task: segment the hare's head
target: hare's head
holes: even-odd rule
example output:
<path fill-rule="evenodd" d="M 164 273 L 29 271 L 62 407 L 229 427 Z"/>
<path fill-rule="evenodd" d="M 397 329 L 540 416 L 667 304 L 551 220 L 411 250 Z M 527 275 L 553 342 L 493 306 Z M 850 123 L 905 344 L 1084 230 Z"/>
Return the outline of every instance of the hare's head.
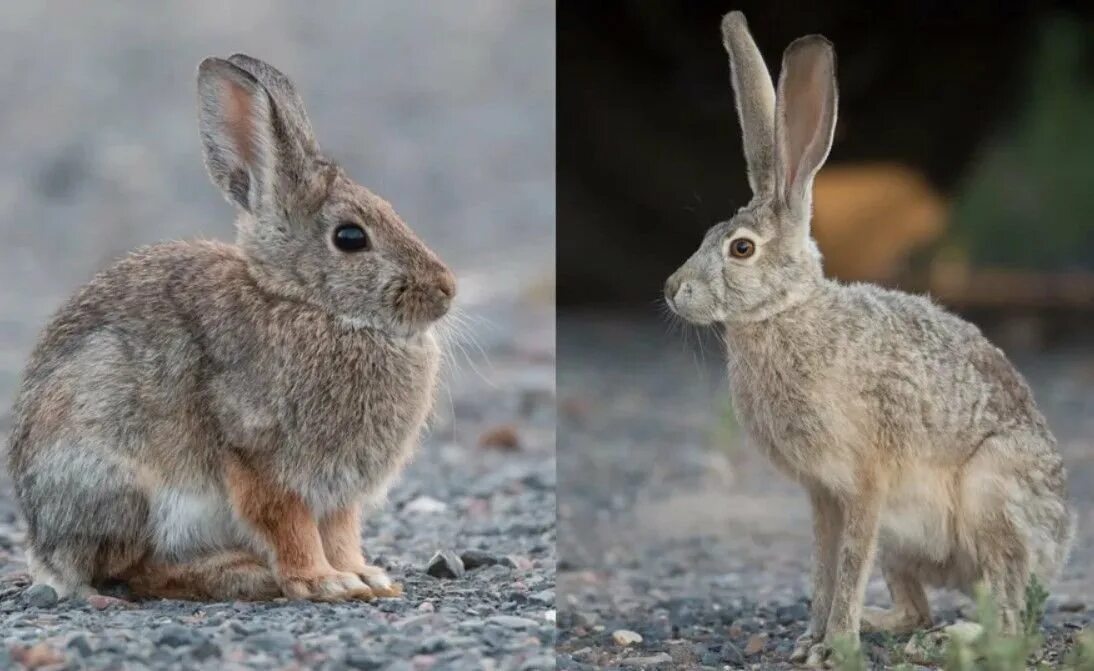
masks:
<path fill-rule="evenodd" d="M 262 61 L 238 53 L 228 59 L 208 58 L 198 68 L 199 119 L 206 166 L 213 181 L 239 210 L 238 241 L 258 281 L 274 291 L 316 304 L 348 322 L 397 335 L 409 335 L 424 329 L 447 312 L 456 289 L 452 273 L 406 225 L 387 202 L 349 179 L 339 167 L 322 155 L 299 95 L 287 77 Z"/>
<path fill-rule="evenodd" d="M 828 155 L 836 121 L 837 99 L 834 50 L 829 42 L 818 34 L 797 39 L 785 50 L 777 94 L 765 65 L 740 11 L 725 16 L 722 26 L 724 44 L 728 53 L 753 200 L 730 220 L 711 227 L 697 251 L 666 281 L 665 296 L 670 307 L 685 319 L 697 323 L 754 321 L 766 318 L 805 297 L 821 277 L 820 254 L 809 233 L 813 179 Z"/>

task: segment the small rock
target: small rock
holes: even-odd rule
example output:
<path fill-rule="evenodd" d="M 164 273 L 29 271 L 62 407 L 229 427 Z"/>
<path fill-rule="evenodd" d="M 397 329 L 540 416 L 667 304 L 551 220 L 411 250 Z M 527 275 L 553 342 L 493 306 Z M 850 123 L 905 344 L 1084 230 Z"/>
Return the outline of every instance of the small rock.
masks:
<path fill-rule="evenodd" d="M 752 656 L 761 652 L 765 649 L 768 638 L 767 633 L 758 633 L 751 636 L 748 641 L 743 652 L 745 656 Z"/>
<path fill-rule="evenodd" d="M 435 607 L 433 603 L 429 601 L 425 601 L 417 607 L 417 611 L 424 613 L 431 613 L 435 612 Z"/>
<path fill-rule="evenodd" d="M 534 593 L 529 596 L 529 600 L 545 605 L 554 605 L 556 598 L 555 591 L 552 589 L 546 589 L 539 592 Z"/>
<path fill-rule="evenodd" d="M 58 594 L 52 586 L 44 584 L 35 584 L 25 591 L 23 597 L 26 603 L 30 606 L 40 608 L 48 608 L 57 604 L 59 600 Z"/>
<path fill-rule="evenodd" d="M 191 648 L 190 655 L 196 659 L 201 661 L 216 657 L 221 657 L 221 651 L 219 646 L 207 638 L 204 638 Z"/>
<path fill-rule="evenodd" d="M 278 632 L 266 632 L 268 633 L 259 634 L 248 637 L 246 641 L 247 646 L 253 649 L 271 653 L 276 653 L 283 650 L 291 649 L 296 644 L 296 638 L 288 633 Z"/>
<path fill-rule="evenodd" d="M 466 569 L 471 570 L 486 566 L 490 566 L 498 564 L 502 558 L 487 552 L 478 550 L 467 550 L 461 554 L 461 559 Z"/>
<path fill-rule="evenodd" d="M 727 641 L 723 643 L 720 656 L 720 661 L 735 667 L 742 666 L 746 664 L 745 658 L 740 649 L 731 643 Z"/>
<path fill-rule="evenodd" d="M 182 625 L 175 624 L 171 624 L 160 629 L 156 640 L 159 645 L 163 645 L 171 647 L 180 647 L 192 644 L 195 640 L 195 634 L 191 629 Z"/>
<path fill-rule="evenodd" d="M 616 645 L 624 647 L 639 644 L 643 641 L 643 637 L 636 632 L 624 629 L 620 629 L 612 632 L 612 640 Z"/>
<path fill-rule="evenodd" d="M 505 424 L 490 429 L 483 433 L 480 437 L 479 443 L 480 447 L 497 449 L 508 451 L 515 451 L 520 449 L 520 441 L 516 426 L 511 424 Z"/>
<path fill-rule="evenodd" d="M 77 634 L 67 642 L 66 647 L 80 655 L 82 657 L 87 657 L 93 654 L 93 650 L 85 635 L 81 634 Z"/>
<path fill-rule="evenodd" d="M 943 631 L 950 637 L 967 643 L 971 643 L 983 633 L 983 626 L 976 622 L 964 621 L 959 621 L 944 627 Z"/>
<path fill-rule="evenodd" d="M 777 608 L 776 613 L 776 620 L 778 624 L 786 626 L 801 621 L 807 620 L 809 616 L 809 611 L 805 604 L 800 602 Z"/>
<path fill-rule="evenodd" d="M 1062 602 L 1058 606 L 1058 610 L 1064 612 L 1080 612 L 1087 608 L 1084 601 L 1076 599 L 1069 599 Z"/>
<path fill-rule="evenodd" d="M 543 616 L 544 620 L 549 621 L 547 622 L 555 623 L 557 619 L 556 609 L 551 609 L 544 612 Z"/>
<path fill-rule="evenodd" d="M 662 664 L 672 663 L 672 657 L 666 653 L 662 652 L 655 655 L 643 657 L 635 657 L 624 659 L 619 664 L 624 667 L 645 667 L 656 666 Z"/>
<path fill-rule="evenodd" d="M 9 650 L 10 655 L 13 660 L 28 669 L 36 669 L 65 662 L 66 656 L 45 643 L 40 643 L 30 647 L 26 647 L 19 645 L 12 646 Z"/>
<path fill-rule="evenodd" d="M 446 503 L 428 496 L 419 496 L 408 503 L 404 506 L 403 510 L 408 513 L 415 514 L 436 514 L 445 512 L 449 506 Z"/>
<path fill-rule="evenodd" d="M 350 668 L 365 671 L 373 671 L 386 667 L 386 662 L 367 652 L 360 650 L 353 650 L 348 652 L 344 660 L 346 666 Z"/>
<path fill-rule="evenodd" d="M 522 629 L 535 628 L 539 626 L 535 621 L 524 617 L 505 615 L 495 615 L 486 619 L 486 624 L 493 624 L 512 629 Z"/>
<path fill-rule="evenodd" d="M 428 575 L 438 578 L 453 579 L 461 579 L 465 574 L 465 566 L 460 557 L 453 552 L 448 550 L 437 551 L 430 560 L 425 571 Z"/>

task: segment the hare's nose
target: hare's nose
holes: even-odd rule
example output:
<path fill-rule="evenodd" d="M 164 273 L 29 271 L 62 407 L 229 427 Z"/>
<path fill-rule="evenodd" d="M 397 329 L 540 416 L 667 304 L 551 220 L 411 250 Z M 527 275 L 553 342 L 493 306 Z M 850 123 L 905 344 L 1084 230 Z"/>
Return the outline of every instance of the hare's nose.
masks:
<path fill-rule="evenodd" d="M 667 280 L 665 284 L 664 291 L 665 299 L 670 305 L 674 304 L 675 299 L 680 290 L 683 283 L 681 279 L 674 275 Z"/>

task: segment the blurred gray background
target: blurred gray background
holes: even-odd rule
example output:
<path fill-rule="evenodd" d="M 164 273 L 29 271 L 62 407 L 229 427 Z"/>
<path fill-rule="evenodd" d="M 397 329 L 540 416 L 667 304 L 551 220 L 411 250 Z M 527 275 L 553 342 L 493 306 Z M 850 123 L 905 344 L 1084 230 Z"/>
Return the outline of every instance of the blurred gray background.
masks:
<path fill-rule="evenodd" d="M 513 311 L 535 302 L 537 349 L 553 351 L 554 175 L 554 5 L 545 1 L 477 0 L 466 2 L 222 2 L 68 2 L 7 2 L 0 4 L 0 258 L 0 420 L 7 414 L 23 363 L 40 328 L 64 298 L 98 270 L 133 247 L 161 240 L 200 237 L 233 240 L 233 212 L 205 176 L 196 129 L 195 70 L 202 57 L 242 51 L 271 62 L 294 79 L 307 105 L 321 144 L 355 179 L 392 202 L 406 221 L 452 266 L 460 279 L 460 303 L 481 332 L 473 336 L 489 345 L 513 340 Z"/>

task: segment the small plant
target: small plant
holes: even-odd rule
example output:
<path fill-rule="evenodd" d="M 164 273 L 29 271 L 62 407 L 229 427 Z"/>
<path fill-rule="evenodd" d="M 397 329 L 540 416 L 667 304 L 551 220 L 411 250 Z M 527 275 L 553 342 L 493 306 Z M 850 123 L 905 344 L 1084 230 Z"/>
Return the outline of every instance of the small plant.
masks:
<path fill-rule="evenodd" d="M 1041 624 L 1045 614 L 1047 600 L 1049 596 L 1048 592 L 1039 581 L 1036 575 L 1032 575 L 1030 581 L 1025 590 L 1026 600 L 1026 606 L 1021 615 L 1022 619 L 1023 633 L 1028 637 L 1036 636 L 1040 633 Z"/>
<path fill-rule="evenodd" d="M 845 638 L 837 638 L 832 645 L 832 659 L 834 667 L 840 671 L 868 671 L 868 667 L 865 656 L 861 649 L 853 640 Z"/>

